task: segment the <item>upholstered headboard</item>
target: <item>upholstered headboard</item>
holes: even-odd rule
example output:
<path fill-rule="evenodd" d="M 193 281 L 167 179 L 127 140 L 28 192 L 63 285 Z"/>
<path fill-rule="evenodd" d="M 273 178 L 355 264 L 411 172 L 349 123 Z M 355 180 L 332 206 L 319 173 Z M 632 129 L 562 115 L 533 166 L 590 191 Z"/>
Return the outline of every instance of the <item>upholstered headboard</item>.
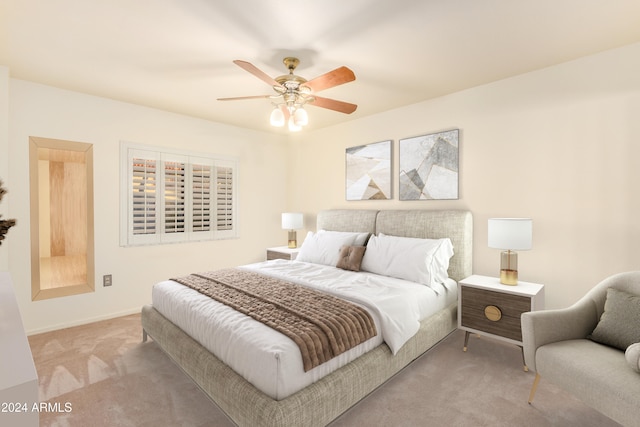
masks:
<path fill-rule="evenodd" d="M 317 216 L 317 228 L 326 230 L 368 232 L 376 234 L 381 233 L 403 237 L 429 238 L 434 239 L 447 237 L 451 239 L 454 249 L 454 254 L 450 261 L 449 276 L 454 280 L 459 281 L 472 274 L 472 256 L 473 224 L 471 212 L 460 210 L 342 210 L 327 210 L 319 212 Z"/>
<path fill-rule="evenodd" d="M 323 230 L 340 231 L 363 232 L 375 233 L 376 218 L 379 211 L 375 210 L 345 210 L 337 209 L 335 210 L 328 210 L 320 211 L 317 216 L 317 230 Z"/>

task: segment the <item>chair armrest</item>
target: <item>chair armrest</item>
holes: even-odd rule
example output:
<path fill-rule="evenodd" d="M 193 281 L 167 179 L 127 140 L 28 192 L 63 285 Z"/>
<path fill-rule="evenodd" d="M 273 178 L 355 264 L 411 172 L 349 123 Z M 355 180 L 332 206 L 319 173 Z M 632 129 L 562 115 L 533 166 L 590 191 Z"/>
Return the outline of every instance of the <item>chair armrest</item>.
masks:
<path fill-rule="evenodd" d="M 598 313 L 594 302 L 590 299 L 582 299 L 572 306 L 564 309 L 535 311 L 523 313 L 521 317 L 524 356 L 526 365 L 536 372 L 535 355 L 538 348 L 546 344 L 573 339 L 584 339 L 593 331 L 598 321 Z"/>

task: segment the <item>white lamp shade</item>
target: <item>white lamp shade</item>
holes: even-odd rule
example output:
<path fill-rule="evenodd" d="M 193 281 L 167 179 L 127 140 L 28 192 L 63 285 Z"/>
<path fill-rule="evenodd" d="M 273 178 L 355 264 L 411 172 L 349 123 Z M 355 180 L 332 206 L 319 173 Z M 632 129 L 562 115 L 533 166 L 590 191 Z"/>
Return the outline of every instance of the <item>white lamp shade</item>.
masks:
<path fill-rule="evenodd" d="M 302 128 L 300 125 L 296 124 L 296 123 L 293 116 L 290 116 L 288 122 L 288 127 L 289 131 L 296 132 L 301 130 Z"/>
<path fill-rule="evenodd" d="M 290 230 L 294 230 L 303 228 L 303 213 L 282 213 L 282 229 Z"/>
<path fill-rule="evenodd" d="M 304 126 L 308 124 L 308 115 L 306 111 L 306 110 L 301 107 L 296 109 L 293 115 L 295 125 L 300 126 Z"/>
<path fill-rule="evenodd" d="M 280 108 L 276 107 L 272 112 L 270 117 L 270 121 L 271 125 L 276 127 L 280 127 L 284 126 L 285 122 L 285 117 L 283 112 Z"/>
<path fill-rule="evenodd" d="M 491 248 L 507 250 L 530 250 L 532 246 L 532 220 L 529 218 L 493 218 L 488 220 L 488 246 Z"/>

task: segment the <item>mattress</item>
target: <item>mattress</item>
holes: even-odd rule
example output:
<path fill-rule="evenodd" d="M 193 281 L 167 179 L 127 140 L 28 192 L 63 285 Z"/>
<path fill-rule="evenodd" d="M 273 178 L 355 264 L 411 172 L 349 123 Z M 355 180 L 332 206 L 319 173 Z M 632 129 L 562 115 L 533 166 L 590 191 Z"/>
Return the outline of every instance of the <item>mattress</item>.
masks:
<path fill-rule="evenodd" d="M 152 296 L 153 306 L 164 316 L 261 391 L 275 400 L 281 400 L 304 388 L 386 341 L 394 354 L 419 329 L 420 321 L 454 303 L 458 297 L 456 281 L 450 280 L 443 284 L 430 287 L 398 279 L 362 272 L 353 272 L 317 264 L 279 260 L 275 260 L 239 267 L 325 291 L 360 305 L 369 311 L 376 325 L 378 335 L 310 371 L 304 372 L 300 351 L 292 340 L 267 326 L 187 287 L 170 280 L 158 283 L 153 287 Z"/>

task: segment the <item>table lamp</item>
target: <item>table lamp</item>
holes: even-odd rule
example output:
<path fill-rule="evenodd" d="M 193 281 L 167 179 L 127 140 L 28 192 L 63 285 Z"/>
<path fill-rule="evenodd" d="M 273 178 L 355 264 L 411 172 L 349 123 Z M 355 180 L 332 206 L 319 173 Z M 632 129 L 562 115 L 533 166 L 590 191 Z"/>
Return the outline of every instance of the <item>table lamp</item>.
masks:
<path fill-rule="evenodd" d="M 282 229 L 289 230 L 288 235 L 288 248 L 297 248 L 297 236 L 295 230 L 303 228 L 303 213 L 282 213 Z"/>
<path fill-rule="evenodd" d="M 532 246 L 532 220 L 529 218 L 493 218 L 488 220 L 488 247 L 496 249 L 502 249 L 501 255 L 500 282 L 506 285 L 517 285 L 518 279 L 517 250 L 530 250 Z"/>

